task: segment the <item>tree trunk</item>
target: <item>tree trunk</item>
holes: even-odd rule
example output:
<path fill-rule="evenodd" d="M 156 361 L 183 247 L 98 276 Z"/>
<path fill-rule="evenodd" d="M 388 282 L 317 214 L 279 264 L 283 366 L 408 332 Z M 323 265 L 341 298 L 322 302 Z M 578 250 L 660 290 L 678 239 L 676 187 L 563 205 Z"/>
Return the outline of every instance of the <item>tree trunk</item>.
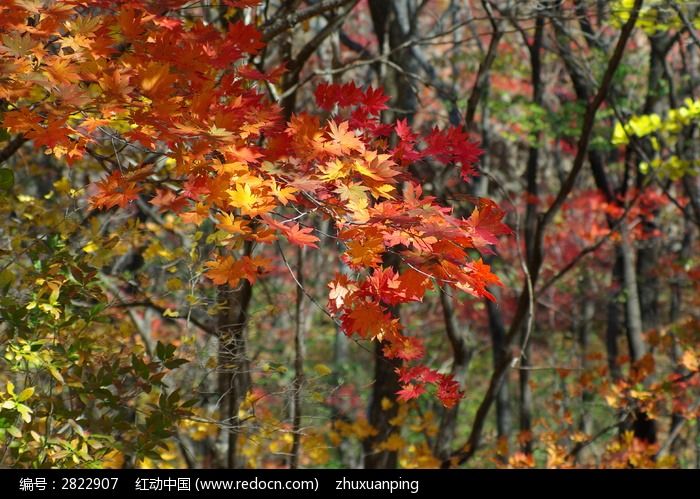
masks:
<path fill-rule="evenodd" d="M 388 423 L 398 412 L 397 397 L 396 393 L 400 390 L 396 370 L 401 364 L 400 359 L 388 359 L 383 356 L 383 342 L 376 342 L 374 356 L 375 368 L 374 383 L 369 407 L 368 418 L 370 425 L 377 431 L 376 435 L 370 436 L 363 442 L 364 458 L 364 468 L 369 469 L 397 468 L 398 456 L 396 451 L 377 450 L 376 446 L 401 430 Z M 415 20 L 410 15 L 415 9 L 415 2 L 411 0 L 400 0 L 386 1 L 370 0 L 369 4 L 376 36 L 380 47 L 380 51 L 384 51 L 384 45 L 387 40 L 390 48 L 394 49 L 412 37 Z M 410 124 L 417 107 L 417 100 L 413 83 L 402 71 L 394 70 L 386 73 L 385 81 L 381 82 L 391 96 L 395 109 L 400 110 Z M 412 57 L 410 47 L 394 50 L 390 55 L 391 61 L 408 73 L 418 73 L 417 60 Z M 384 266 L 392 266 L 398 273 L 400 261 L 396 253 L 386 253 L 384 257 Z M 399 306 L 390 309 L 393 316 L 399 319 Z M 384 118 L 393 118 L 386 114 Z"/>
<path fill-rule="evenodd" d="M 527 192 L 525 222 L 525 238 L 526 260 L 529 272 L 534 273 L 535 259 L 536 236 L 538 219 L 538 192 L 539 143 L 542 133 L 538 133 L 535 138 L 536 142 L 529 147 L 526 169 L 526 188 Z M 522 451 L 528 454 L 532 454 L 532 414 L 533 410 L 532 389 L 530 383 L 530 336 L 532 332 L 527 321 L 521 329 L 521 344 L 524 349 L 521 356 L 519 375 L 519 428 L 523 438 Z M 546 1 L 535 19 L 535 28 L 534 39 L 528 46 L 530 57 L 532 89 L 532 101 L 535 106 L 542 106 L 543 98 L 541 52 L 544 32 L 544 11 L 548 6 Z"/>
<path fill-rule="evenodd" d="M 294 372 L 292 404 L 291 410 L 293 439 L 290 460 L 290 469 L 297 469 L 299 465 L 301 438 L 302 396 L 302 391 L 305 379 L 304 369 L 305 347 L 305 325 L 302 321 L 302 308 L 304 297 L 304 289 L 303 264 L 305 252 L 303 247 L 297 248 L 296 279 L 295 330 L 294 350 L 295 354 L 294 363 Z"/>
<path fill-rule="evenodd" d="M 620 379 L 622 375 L 618 361 L 619 353 L 618 341 L 621 331 L 621 308 L 619 303 L 622 292 L 623 268 L 621 250 L 620 245 L 615 245 L 615 262 L 613 266 L 611 284 L 611 294 L 608 300 L 607 309 L 606 348 L 607 358 L 610 375 L 613 381 Z"/>
<path fill-rule="evenodd" d="M 245 329 L 248 308 L 252 295 L 252 287 L 247 280 L 243 280 L 238 288 L 234 290 L 230 289 L 226 286 L 219 287 L 219 298 L 225 306 L 218 316 L 219 345 L 218 354 L 219 388 L 220 398 L 221 418 L 228 430 L 225 466 L 231 469 L 244 467 L 244 463 L 238 449 L 238 438 L 242 431 L 241 422 L 238 416 L 240 407 L 252 385 L 249 360 L 247 352 Z"/>
<path fill-rule="evenodd" d="M 451 373 L 464 390 L 466 372 L 474 350 L 469 345 L 469 333 L 467 329 L 458 325 L 455 317 L 451 299 L 441 288 L 439 292 L 447 335 L 452 348 L 453 358 Z M 450 455 L 452 442 L 454 439 L 460 404 L 459 400 L 452 408 L 443 408 L 437 436 L 435 443 L 435 455 L 444 460 Z"/>
<path fill-rule="evenodd" d="M 589 340 L 592 322 L 595 316 L 595 303 L 589 295 L 593 283 L 589 274 L 584 271 L 584 275 L 581 281 L 580 290 L 581 303 L 580 308 L 580 315 L 575 321 L 575 332 L 577 337 L 579 348 L 579 361 L 582 373 L 587 373 L 589 366 L 588 358 L 589 348 Z M 582 407 L 578 424 L 578 430 L 587 435 L 592 435 L 593 431 L 593 420 L 591 412 L 589 409 L 594 399 L 594 392 L 584 387 L 581 396 L 581 403 Z M 589 451 L 586 447 L 576 453 L 576 459 L 586 459 Z"/>
<path fill-rule="evenodd" d="M 625 220 L 621 224 L 622 240 L 621 244 L 626 298 L 626 322 L 627 336 L 631 360 L 633 364 L 641 360 L 648 352 L 643 338 L 642 319 L 634 259 L 634 250 L 629 238 L 629 231 Z M 634 415 L 633 430 L 636 437 L 650 443 L 656 442 L 656 428 L 655 421 L 649 418 L 645 412 L 637 410 Z"/>
<path fill-rule="evenodd" d="M 401 365 L 400 359 L 386 359 L 383 354 L 384 343 L 376 341 L 374 351 L 374 359 L 375 367 L 373 388 L 369 407 L 368 422 L 376 430 L 376 434 L 370 436 L 363 441 L 364 459 L 364 469 L 395 469 L 398 464 L 398 455 L 397 451 L 377 450 L 376 446 L 390 438 L 392 434 L 400 433 L 400 428 L 390 424 L 390 420 L 397 416 L 398 410 L 396 395 L 400 388 L 395 370 Z"/>
<path fill-rule="evenodd" d="M 508 346 L 506 340 L 506 332 L 501 314 L 496 304 L 486 299 L 486 304 L 489 321 L 489 327 L 492 344 L 492 353 L 494 370 L 499 365 L 503 363 L 509 355 Z M 512 418 L 510 404 L 509 386 L 508 379 L 505 379 L 497 391 L 495 403 L 496 409 L 496 421 L 497 435 L 507 448 L 512 428 Z M 500 456 L 502 459 L 507 460 L 507 456 Z"/>

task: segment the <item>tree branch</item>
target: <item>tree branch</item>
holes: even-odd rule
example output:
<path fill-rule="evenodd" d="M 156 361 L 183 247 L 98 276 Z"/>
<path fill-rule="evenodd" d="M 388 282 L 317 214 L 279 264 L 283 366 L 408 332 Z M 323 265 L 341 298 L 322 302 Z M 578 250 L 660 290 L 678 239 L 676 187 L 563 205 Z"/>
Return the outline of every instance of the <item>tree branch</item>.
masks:
<path fill-rule="evenodd" d="M 19 134 L 6 145 L 0 152 L 0 163 L 2 163 L 9 159 L 27 140 L 22 134 Z"/>
<path fill-rule="evenodd" d="M 263 34 L 263 41 L 268 42 L 283 32 L 306 20 L 321 14 L 327 11 L 343 6 L 352 2 L 356 2 L 358 0 L 324 0 L 299 11 L 290 13 L 274 19 L 265 25 L 262 30 Z"/>

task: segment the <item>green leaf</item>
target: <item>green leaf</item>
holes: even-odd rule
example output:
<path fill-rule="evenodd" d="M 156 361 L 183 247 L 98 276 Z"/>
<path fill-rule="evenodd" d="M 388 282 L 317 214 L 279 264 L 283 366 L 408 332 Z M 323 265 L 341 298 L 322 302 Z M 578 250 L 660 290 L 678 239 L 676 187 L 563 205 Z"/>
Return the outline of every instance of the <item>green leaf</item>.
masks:
<path fill-rule="evenodd" d="M 6 191 L 10 191 L 14 184 L 15 179 L 14 178 L 14 173 L 11 169 L 5 168 L 0 168 L 0 190 Z"/>
<path fill-rule="evenodd" d="M 165 356 L 165 348 L 164 344 L 160 341 L 158 341 L 156 347 L 156 354 L 159 359 L 163 360 Z"/>
<path fill-rule="evenodd" d="M 171 344 L 169 344 L 165 346 L 165 348 L 164 359 L 168 359 L 172 357 L 176 349 L 175 345 Z"/>
<path fill-rule="evenodd" d="M 140 377 L 145 380 L 149 377 L 150 373 L 147 365 L 140 359 L 136 355 L 132 354 L 132 367 L 135 373 Z"/>
<path fill-rule="evenodd" d="M 176 368 L 189 362 L 188 360 L 184 359 L 175 359 L 167 361 L 163 364 L 166 368 L 171 369 L 176 369 Z"/>

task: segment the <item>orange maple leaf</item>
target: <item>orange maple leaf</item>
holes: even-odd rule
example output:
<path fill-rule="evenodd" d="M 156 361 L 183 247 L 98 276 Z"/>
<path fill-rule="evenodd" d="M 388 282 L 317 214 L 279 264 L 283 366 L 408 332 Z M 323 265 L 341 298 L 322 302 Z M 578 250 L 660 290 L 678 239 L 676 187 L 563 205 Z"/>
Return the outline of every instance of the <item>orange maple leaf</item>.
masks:
<path fill-rule="evenodd" d="M 231 255 L 224 257 L 219 257 L 215 260 L 204 263 L 209 269 L 204 273 L 215 284 L 220 285 L 227 284 L 232 287 L 237 286 L 241 279 L 246 279 L 252 284 L 256 281 L 259 274 L 267 269 L 270 263 L 268 259 L 260 257 L 252 257 L 245 256 L 239 259 L 234 259 Z"/>
<path fill-rule="evenodd" d="M 359 334 L 363 338 L 368 339 L 381 338 L 388 333 L 394 333 L 396 328 L 395 322 L 391 317 L 389 313 L 384 311 L 377 303 L 363 303 L 354 309 L 345 317 L 347 325 L 346 332 L 355 333 Z"/>
<path fill-rule="evenodd" d="M 308 246 L 315 248 L 319 247 L 315 244 L 320 239 L 312 234 L 313 231 L 313 227 L 300 228 L 299 224 L 295 224 L 290 227 L 283 226 L 283 231 L 289 242 L 301 247 Z"/>
<path fill-rule="evenodd" d="M 354 131 L 348 129 L 349 125 L 347 121 L 342 122 L 337 126 L 334 121 L 330 121 L 328 134 L 331 140 L 323 143 L 323 150 L 331 154 L 339 156 L 350 153 L 351 151 L 364 152 L 365 147 L 362 141 L 355 135 Z"/>
<path fill-rule="evenodd" d="M 379 235 L 370 235 L 369 237 L 353 239 L 347 242 L 347 250 L 344 257 L 348 264 L 361 267 L 375 266 L 381 262 L 381 255 L 385 249 L 383 238 Z"/>

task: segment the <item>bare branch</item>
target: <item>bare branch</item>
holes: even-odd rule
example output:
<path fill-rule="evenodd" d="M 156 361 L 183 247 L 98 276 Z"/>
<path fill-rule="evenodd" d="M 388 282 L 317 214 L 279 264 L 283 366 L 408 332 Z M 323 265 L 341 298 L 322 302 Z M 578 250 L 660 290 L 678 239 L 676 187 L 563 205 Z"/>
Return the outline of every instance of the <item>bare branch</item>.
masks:
<path fill-rule="evenodd" d="M 333 9 L 344 6 L 352 2 L 357 2 L 357 0 L 324 0 L 304 9 L 294 12 L 288 13 L 285 11 L 283 16 L 273 19 L 263 27 L 263 41 L 268 42 L 283 32 L 306 20 Z"/>

